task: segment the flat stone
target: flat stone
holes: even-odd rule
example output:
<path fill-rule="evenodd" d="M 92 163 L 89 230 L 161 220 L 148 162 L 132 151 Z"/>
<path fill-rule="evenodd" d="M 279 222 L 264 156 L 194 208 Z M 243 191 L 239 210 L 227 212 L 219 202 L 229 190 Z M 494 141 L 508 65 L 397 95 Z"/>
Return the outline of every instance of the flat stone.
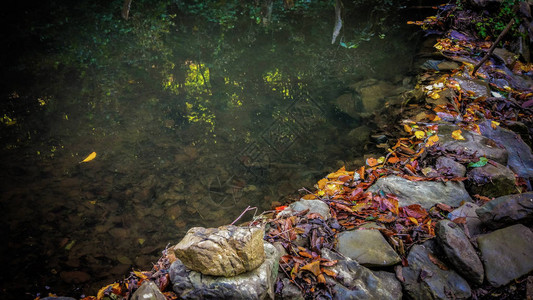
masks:
<path fill-rule="evenodd" d="M 533 155 L 531 149 L 522 139 L 519 135 L 510 130 L 497 126 L 496 128 L 492 128 L 491 121 L 485 121 L 479 125 L 482 135 L 493 140 L 507 150 L 508 154 L 508 167 L 516 173 L 519 177 L 528 178 L 533 178 Z"/>
<path fill-rule="evenodd" d="M 481 207 L 475 211 L 483 223 L 490 228 L 494 229 L 519 223 L 527 224 L 533 221 L 533 192 L 527 192 L 525 193 L 502 196 L 486 203 Z"/>
<path fill-rule="evenodd" d="M 264 242 L 264 249 L 266 257 L 263 263 L 258 267 L 250 271 L 232 277 L 210 276 L 188 269 L 179 259 L 172 263 L 169 272 L 173 290 L 175 291 L 180 299 L 274 299 L 274 286 L 278 272 L 278 262 L 280 257 L 275 247 L 268 242 Z"/>
<path fill-rule="evenodd" d="M 513 280 L 533 271 L 533 232 L 522 224 L 516 224 L 478 237 L 478 243 L 485 269 L 485 276 L 488 282 L 493 286 L 498 287 L 506 284 Z"/>
<path fill-rule="evenodd" d="M 465 223 L 463 229 L 464 233 L 469 237 L 476 236 L 482 232 L 482 223 L 475 211 L 480 207 L 474 203 L 466 203 L 449 213 L 448 218 L 453 221 L 459 218 L 465 218 Z"/>
<path fill-rule="evenodd" d="M 483 282 L 484 272 L 483 266 L 474 248 L 467 237 L 458 225 L 448 220 L 440 220 L 436 226 L 436 234 L 441 245 L 449 261 L 462 276 L 476 284 L 480 284 Z"/>
<path fill-rule="evenodd" d="M 408 267 L 402 267 L 401 272 L 403 279 L 402 285 L 409 296 L 415 299 L 465 299 L 471 297 L 471 289 L 467 282 L 459 275 L 451 269 L 445 270 L 440 269 L 437 265 L 430 260 L 430 255 L 435 255 L 429 248 L 423 245 L 414 245 L 411 249 L 407 257 L 408 263 Z"/>
<path fill-rule="evenodd" d="M 339 253 L 356 261 L 362 265 L 367 267 L 388 266 L 394 265 L 402 260 L 399 256 L 387 242 L 379 230 L 370 230 L 365 229 L 361 230 L 344 231 L 338 234 L 338 242 L 337 246 Z"/>
<path fill-rule="evenodd" d="M 313 213 L 317 213 L 323 216 L 325 220 L 329 219 L 331 216 L 329 205 L 324 202 L 320 200 L 308 200 L 302 199 L 298 201 L 291 204 L 284 210 L 277 215 L 280 217 L 286 217 L 299 212 L 309 209 L 309 211 L 306 215 Z"/>
<path fill-rule="evenodd" d="M 167 299 L 162 293 L 159 289 L 157 285 L 152 281 L 148 280 L 149 281 L 144 281 L 140 287 L 134 292 L 131 298 L 131 300 L 165 300 Z"/>
<path fill-rule="evenodd" d="M 507 150 L 505 148 L 501 147 L 494 141 L 483 136 L 470 131 L 465 130 L 457 126 L 451 125 L 440 125 L 438 135 L 439 139 L 438 143 L 449 152 L 462 153 L 469 155 L 474 155 L 477 157 L 483 156 L 505 165 L 507 164 L 508 156 Z M 462 140 L 457 140 L 452 137 L 452 132 L 460 129 L 462 136 L 466 139 Z"/>
<path fill-rule="evenodd" d="M 474 93 L 476 97 L 484 97 L 482 96 L 489 97 L 490 95 L 490 89 L 488 83 L 482 80 L 474 79 L 470 79 L 463 77 L 457 76 L 452 77 L 452 79 L 458 82 L 462 90 L 466 91 L 470 91 Z"/>
<path fill-rule="evenodd" d="M 217 228 L 211 228 L 195 227 L 190 229 L 182 240 L 177 245 L 173 247 L 175 254 L 187 268 L 201 273 L 205 275 L 224 276 L 228 277 L 237 275 L 254 269 L 263 263 L 265 256 L 263 248 L 263 241 L 264 229 L 259 227 L 241 227 L 230 225 Z"/>
<path fill-rule="evenodd" d="M 496 162 L 488 163 L 485 166 L 473 168 L 467 173 L 468 181 L 467 188 L 471 194 L 477 194 L 491 198 L 517 193 L 518 191 L 515 184 L 515 174 L 508 168 Z"/>
<path fill-rule="evenodd" d="M 379 179 L 367 190 L 376 194 L 380 190 L 386 193 L 390 193 L 395 194 L 398 198 L 400 206 L 407 206 L 413 204 L 418 204 L 427 209 L 438 203 L 443 203 L 455 207 L 459 206 L 463 202 L 472 202 L 471 198 L 465 189 L 463 182 L 454 182 L 450 181 L 446 182 L 428 181 L 410 181 L 401 177 L 395 176 L 388 176 Z"/>
<path fill-rule="evenodd" d="M 338 274 L 335 280 L 326 275 L 326 283 L 334 285 L 333 289 L 335 292 L 334 299 L 401 299 L 402 295 L 394 292 L 399 289 L 400 283 L 387 279 L 384 280 L 377 276 L 369 269 L 361 265 L 354 260 L 332 251 L 324 247 L 321 253 L 323 258 L 330 260 L 338 260 L 337 264 L 332 267 L 325 267 Z"/>

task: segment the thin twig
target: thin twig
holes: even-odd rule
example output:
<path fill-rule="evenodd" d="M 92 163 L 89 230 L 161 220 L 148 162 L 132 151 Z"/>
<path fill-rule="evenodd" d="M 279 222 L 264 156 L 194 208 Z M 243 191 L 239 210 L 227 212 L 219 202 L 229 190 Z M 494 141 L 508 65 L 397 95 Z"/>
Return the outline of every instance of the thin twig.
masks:
<path fill-rule="evenodd" d="M 485 56 L 478 63 L 474 68 L 472 72 L 472 76 L 476 76 L 475 75 L 477 71 L 489 58 L 492 54 L 494 50 L 496 47 L 511 28 L 514 24 L 515 23 L 515 19 L 513 18 L 507 25 L 503 31 L 502 31 Z"/>
<path fill-rule="evenodd" d="M 239 216 L 238 218 L 233 221 L 230 225 L 234 225 L 247 211 L 250 211 L 255 209 L 257 212 L 257 207 L 252 207 L 248 206 Z"/>

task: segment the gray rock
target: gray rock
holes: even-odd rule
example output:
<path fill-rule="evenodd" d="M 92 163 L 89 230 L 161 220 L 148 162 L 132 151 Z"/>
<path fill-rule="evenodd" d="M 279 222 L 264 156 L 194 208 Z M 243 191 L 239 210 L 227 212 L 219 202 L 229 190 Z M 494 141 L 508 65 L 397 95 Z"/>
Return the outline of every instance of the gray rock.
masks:
<path fill-rule="evenodd" d="M 495 161 L 505 165 L 507 164 L 508 155 L 507 150 L 497 145 L 494 141 L 483 136 L 470 131 L 465 130 L 457 126 L 449 125 L 440 125 L 438 134 L 439 140 L 439 144 L 449 152 L 462 153 L 469 155 L 474 155 L 478 157 L 484 156 Z M 461 130 L 462 135 L 466 140 L 457 140 L 452 137 L 452 132 L 456 130 Z"/>
<path fill-rule="evenodd" d="M 533 155 L 530 147 L 524 142 L 520 136 L 512 131 L 506 129 L 499 126 L 493 129 L 490 121 L 486 121 L 480 124 L 479 124 L 482 135 L 493 140 L 506 149 L 509 155 L 507 164 L 511 170 L 512 170 L 519 176 L 525 178 L 533 178 Z"/>
<path fill-rule="evenodd" d="M 329 276 L 325 279 L 335 284 L 333 289 L 336 293 L 333 299 L 401 299 L 402 294 L 392 294 L 398 290 L 399 283 L 387 279 L 385 281 L 376 276 L 372 271 L 353 260 L 340 254 L 333 252 L 325 247 L 322 251 L 322 257 L 331 260 L 337 260 L 338 262 L 334 267 L 326 267 L 337 274 L 335 283 Z"/>
<path fill-rule="evenodd" d="M 467 176 L 469 180 L 467 186 L 467 188 L 471 194 L 477 194 L 491 198 L 498 197 L 505 195 L 516 193 L 518 192 L 515 183 L 515 174 L 508 168 L 498 163 L 494 162 L 494 166 L 492 163 L 487 163 L 486 166 L 473 168 L 468 172 Z"/>
<path fill-rule="evenodd" d="M 303 300 L 304 298 L 299 288 L 287 278 L 282 279 L 283 287 L 281 295 L 281 299 L 294 300 Z"/>
<path fill-rule="evenodd" d="M 430 260 L 429 256 L 434 254 L 426 247 L 422 245 L 414 245 L 411 249 L 407 258 L 409 266 L 401 268 L 401 273 L 403 277 L 402 285 L 409 296 L 415 299 L 465 299 L 471 297 L 471 289 L 467 282 L 453 270 L 442 270 Z"/>
<path fill-rule="evenodd" d="M 533 232 L 522 224 L 516 224 L 478 237 L 478 243 L 485 269 L 485 277 L 490 284 L 496 287 L 504 285 L 515 279 L 533 271 Z"/>
<path fill-rule="evenodd" d="M 262 264 L 257 268 L 251 271 L 232 277 L 224 277 L 204 275 L 195 271 L 189 270 L 180 260 L 176 260 L 171 266 L 169 270 L 170 278 L 173 289 L 181 299 L 274 299 L 274 291 L 273 289 L 278 270 L 278 261 L 280 257 L 275 247 L 269 243 L 265 242 L 264 247 L 266 258 Z"/>
<path fill-rule="evenodd" d="M 402 261 L 399 256 L 387 242 L 379 230 L 364 230 L 359 230 L 345 231 L 338 234 L 338 251 L 345 256 L 350 258 L 367 267 L 390 266 Z"/>
<path fill-rule="evenodd" d="M 286 217 L 298 212 L 300 212 L 309 209 L 309 211 L 306 215 L 313 213 L 317 213 L 323 216 L 325 220 L 329 219 L 331 216 L 329 205 L 324 202 L 320 200 L 308 200 L 302 199 L 298 201 L 291 204 L 284 210 L 277 215 L 280 217 Z"/>
<path fill-rule="evenodd" d="M 467 237 L 458 225 L 448 220 L 440 220 L 436 226 L 436 234 L 441 245 L 446 255 L 450 262 L 463 277 L 477 284 L 481 284 L 483 282 L 484 274 L 483 266 L 474 248 Z"/>
<path fill-rule="evenodd" d="M 529 223 L 533 221 L 533 192 L 528 192 L 526 193 L 510 195 L 500 197 L 488 202 L 478 209 L 477 208 L 476 212 L 482 222 L 490 228 L 494 229 L 518 223 Z"/>
<path fill-rule="evenodd" d="M 515 63 L 517 59 L 517 55 L 503 48 L 496 48 L 493 50 L 493 54 L 503 62 L 504 62 L 506 66 L 511 67 Z"/>
<path fill-rule="evenodd" d="M 155 283 L 151 281 L 144 281 L 142 285 L 134 292 L 131 298 L 131 300 L 165 300 L 167 299 L 161 292 Z"/>
<path fill-rule="evenodd" d="M 390 193 L 395 194 L 398 198 L 400 206 L 405 206 L 413 204 L 418 204 L 427 209 L 438 203 L 443 203 L 452 206 L 458 206 L 463 202 L 472 202 L 472 200 L 466 191 L 462 182 L 457 182 L 417 181 L 410 181 L 401 177 L 395 176 L 389 176 L 378 179 L 375 184 L 370 187 L 368 191 L 375 193 L 381 190 L 386 193 Z"/>
<path fill-rule="evenodd" d="M 458 82 L 462 90 L 474 92 L 475 96 L 478 97 L 484 97 L 482 96 L 488 97 L 492 94 L 490 94 L 490 89 L 488 83 L 482 80 L 474 79 L 469 79 L 464 77 L 454 76 L 453 79 Z"/>
<path fill-rule="evenodd" d="M 402 286 L 400 282 L 396 277 L 395 273 L 393 273 L 385 271 L 373 271 L 374 275 L 380 279 L 389 290 L 391 295 L 393 295 L 395 299 L 402 299 L 403 295 L 402 288 Z"/>
<path fill-rule="evenodd" d="M 461 164 L 457 162 L 451 158 L 445 156 L 440 156 L 436 161 L 436 163 L 435 167 L 439 173 L 446 175 L 451 175 L 455 177 L 464 177 L 466 173 L 466 167 Z"/>
<path fill-rule="evenodd" d="M 464 233 L 469 237 L 472 237 L 481 233 L 482 231 L 481 227 L 482 223 L 475 211 L 480 207 L 474 203 L 466 203 L 451 212 L 447 217 L 452 221 L 458 218 L 465 218 L 465 223 L 463 229 Z"/>
<path fill-rule="evenodd" d="M 239 227 L 231 225 L 217 228 L 211 228 L 195 227 L 190 229 L 185 236 L 173 249 L 176 255 L 186 267 L 206 275 L 221 276 L 230 277 L 252 270 L 262 264 L 265 258 L 265 253 L 263 249 L 263 241 L 264 229 L 259 227 Z"/>

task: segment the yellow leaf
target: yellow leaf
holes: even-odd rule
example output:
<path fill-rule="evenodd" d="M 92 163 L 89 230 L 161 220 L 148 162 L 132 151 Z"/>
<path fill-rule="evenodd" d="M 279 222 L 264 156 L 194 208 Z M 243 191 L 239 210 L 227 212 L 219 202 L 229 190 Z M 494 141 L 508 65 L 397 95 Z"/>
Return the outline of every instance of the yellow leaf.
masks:
<path fill-rule="evenodd" d="M 322 188 L 323 190 L 325 186 L 328 181 L 326 178 L 324 178 L 318 181 L 318 189 L 322 190 Z"/>
<path fill-rule="evenodd" d="M 437 135 L 433 135 L 428 138 L 426 143 L 426 147 L 430 147 L 434 145 L 435 143 L 439 141 L 439 139 Z"/>
<path fill-rule="evenodd" d="M 416 130 L 414 134 L 417 139 L 421 139 L 425 137 L 425 132 L 420 130 L 417 131 Z"/>
<path fill-rule="evenodd" d="M 404 129 L 407 133 L 411 133 L 412 130 L 411 126 L 410 126 L 406 124 L 404 124 Z"/>
<path fill-rule="evenodd" d="M 491 126 L 494 130 L 495 129 L 500 125 L 500 123 L 495 121 L 491 121 Z"/>
<path fill-rule="evenodd" d="M 465 139 L 462 135 L 462 131 L 460 130 L 456 130 L 452 132 L 452 138 L 456 140 L 465 140 Z"/>
<path fill-rule="evenodd" d="M 92 160 L 97 156 L 96 152 L 92 152 L 92 153 L 88 155 L 85 159 L 80 162 L 81 163 L 83 163 L 88 162 Z"/>

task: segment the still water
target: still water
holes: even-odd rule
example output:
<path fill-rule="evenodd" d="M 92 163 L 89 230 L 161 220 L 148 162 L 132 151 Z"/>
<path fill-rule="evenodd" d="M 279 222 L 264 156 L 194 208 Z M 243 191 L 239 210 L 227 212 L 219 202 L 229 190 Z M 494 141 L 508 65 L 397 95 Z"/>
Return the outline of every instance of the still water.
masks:
<path fill-rule="evenodd" d="M 415 49 L 414 28 L 407 28 L 394 8 L 387 15 L 369 6 L 345 12 L 345 26 L 335 44 L 331 44 L 335 9 L 330 5 L 305 12 L 279 13 L 266 25 L 259 19 L 236 17 L 214 21 L 205 16 L 174 8 L 152 14 L 133 11 L 126 22 L 117 11 L 93 19 L 80 17 L 66 26 L 56 26 L 46 48 L 26 50 L 24 59 L 15 60 L 8 70 L 15 76 L 3 93 L 1 173 L 2 292 L 6 295 L 20 294 L 30 299 L 37 293 L 55 292 L 76 296 L 95 293 L 99 287 L 121 278 L 131 269 L 150 269 L 166 245 L 177 243 L 191 226 L 217 226 L 230 223 L 248 206 L 257 207 L 258 213 L 298 198 L 298 188 L 311 187 L 322 176 L 343 165 L 350 167 L 361 164 L 363 154 L 383 152 L 369 136 L 380 131 L 373 125 L 372 110 L 386 104 L 384 97 L 409 86 L 408 74 Z M 18 80 L 17 73 L 33 75 L 29 81 Z M 353 108 L 347 108 L 343 96 L 350 95 Z M 79 163 L 94 151 L 97 157 L 85 163 Z M 379 105 L 370 105 L 370 101 L 381 101 Z"/>

